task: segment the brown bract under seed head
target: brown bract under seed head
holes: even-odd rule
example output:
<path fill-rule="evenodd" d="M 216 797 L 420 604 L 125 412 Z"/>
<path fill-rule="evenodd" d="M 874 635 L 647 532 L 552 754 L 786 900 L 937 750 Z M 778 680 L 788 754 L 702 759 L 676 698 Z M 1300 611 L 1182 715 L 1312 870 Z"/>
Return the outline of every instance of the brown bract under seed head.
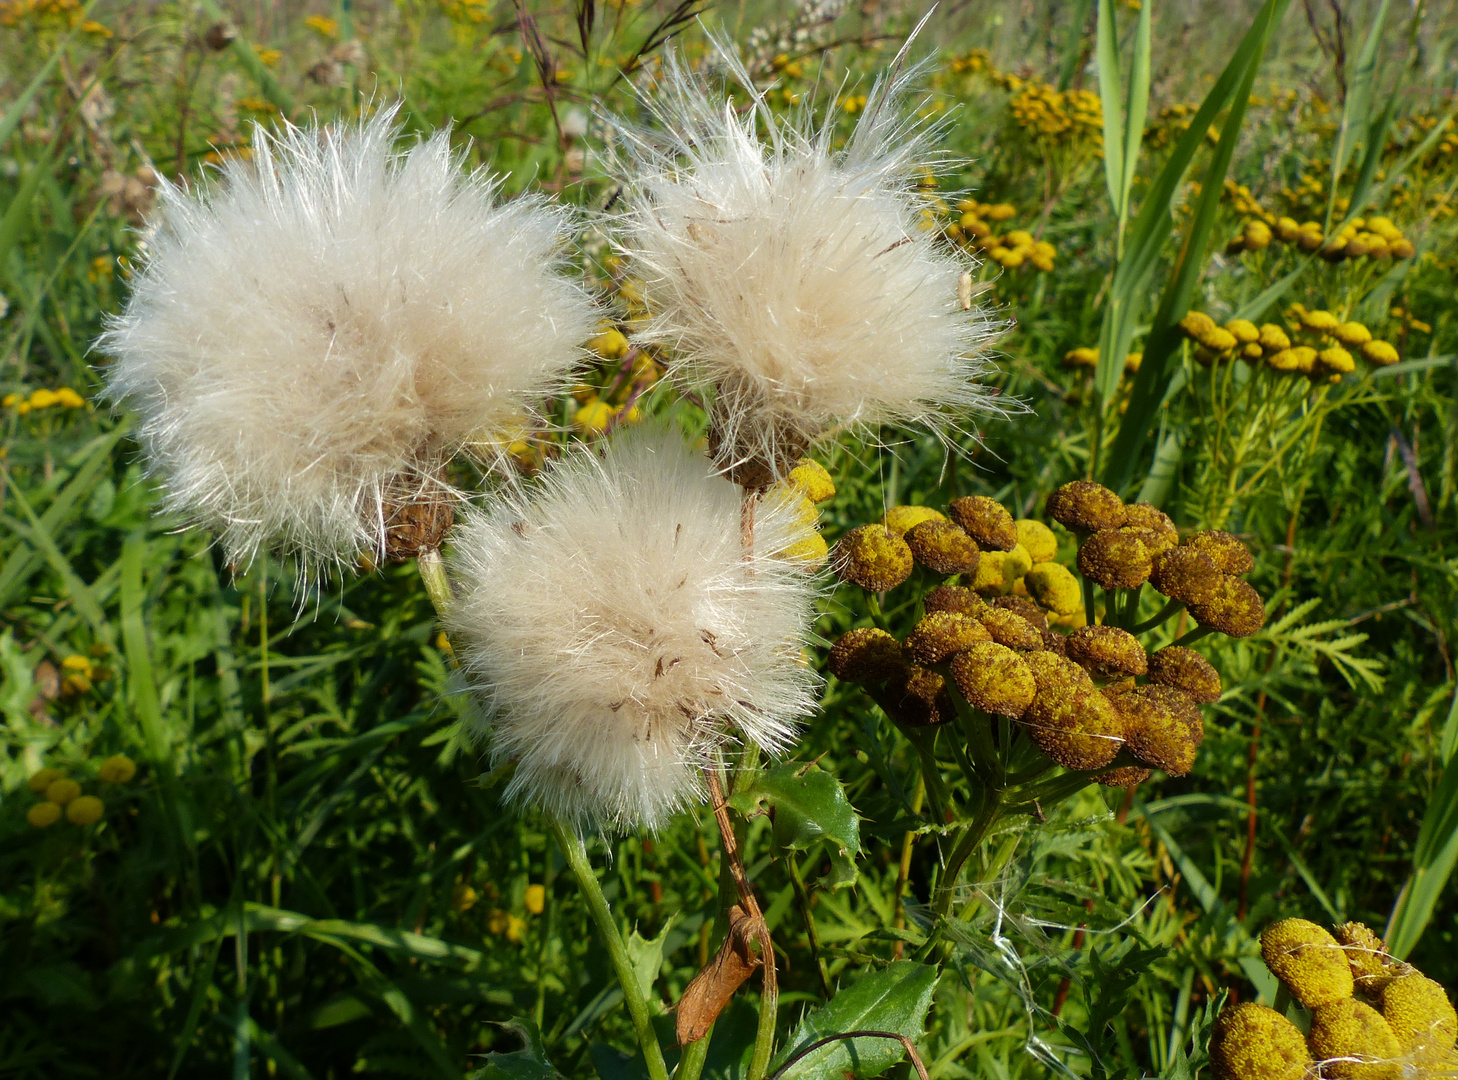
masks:
<path fill-rule="evenodd" d="M 1086 672 L 1071 661 L 1046 650 L 1028 653 L 1024 659 L 1034 676 L 1037 692 L 1032 703 L 1022 718 L 1031 740 L 1050 758 L 1064 767 L 1080 770 L 1093 770 L 1109 765 L 1123 744 L 1123 721 L 1111 703 L 1093 684 Z"/>
<path fill-rule="evenodd" d="M 1148 664 L 1146 653 L 1139 640 L 1127 631 L 1116 627 L 1099 625 L 1076 628 L 1067 638 L 1067 656 L 1097 677 L 1114 678 L 1121 675 L 1142 675 L 1146 673 Z"/>
<path fill-rule="evenodd" d="M 1213 598 L 1220 583 L 1221 573 L 1208 556 L 1192 548 L 1182 546 L 1168 550 L 1154 560 L 1149 579 L 1154 588 L 1171 599 L 1190 605 Z"/>
<path fill-rule="evenodd" d="M 923 604 L 926 612 L 941 611 L 958 612 L 976 617 L 987 604 L 972 589 L 961 586 L 943 585 L 934 589 L 923 598 Z"/>
<path fill-rule="evenodd" d="M 956 612 L 937 611 L 926 615 L 907 636 L 902 644 L 903 655 L 909 662 L 930 667 L 978 642 L 989 641 L 989 633 L 976 618 Z"/>
<path fill-rule="evenodd" d="M 1040 630 L 1016 612 L 999 607 L 988 605 L 978 616 L 982 626 L 986 629 L 992 640 L 1010 648 L 1022 650 L 1036 650 L 1042 647 L 1042 636 Z"/>
<path fill-rule="evenodd" d="M 1106 529 L 1118 528 L 1126 523 L 1126 506 L 1115 492 L 1095 482 L 1083 480 L 1062 485 L 1048 496 L 1045 508 L 1050 517 L 1069 528 L 1091 533 Z"/>
<path fill-rule="evenodd" d="M 852 528 L 836 545 L 832 557 L 833 570 L 841 577 L 871 591 L 886 591 L 903 583 L 914 568 L 912 552 L 904 540 L 879 523 Z"/>
<path fill-rule="evenodd" d="M 1036 684 L 1031 670 L 1021 656 L 1006 646 L 993 642 L 974 644 L 951 660 L 952 677 L 969 703 L 982 711 L 1015 719 L 1021 717 L 1032 702 L 1036 693 Z"/>
<path fill-rule="evenodd" d="M 916 561 L 938 574 L 972 574 L 976 572 L 981 551 L 971 536 L 953 522 L 942 520 L 927 520 L 907 531 L 904 538 Z"/>
<path fill-rule="evenodd" d="M 1041 632 L 1048 628 L 1046 615 L 1036 602 L 1024 596 L 1011 595 L 997 598 L 992 601 L 992 606 L 1014 612 L 1025 619 Z"/>
<path fill-rule="evenodd" d="M 1172 687 L 1183 691 L 1195 701 L 1204 704 L 1212 704 L 1220 700 L 1223 689 L 1219 673 L 1201 654 L 1191 649 L 1178 646 L 1168 646 L 1149 656 L 1148 674 L 1151 682 Z"/>
<path fill-rule="evenodd" d="M 1146 543 L 1154 554 L 1159 554 L 1179 544 L 1178 531 L 1171 518 L 1152 504 L 1142 502 L 1126 505 L 1126 515 L 1125 528 L 1148 530 L 1156 535 L 1154 539 L 1146 538 Z"/>
<path fill-rule="evenodd" d="M 983 547 L 1003 551 L 1011 551 L 1018 543 L 1017 530 L 1010 513 L 994 499 L 985 496 L 957 497 L 948 507 L 948 515 Z"/>
<path fill-rule="evenodd" d="M 1080 574 L 1106 589 L 1123 588 L 1135 588 L 1148 580 L 1152 570 L 1153 554 L 1145 541 L 1146 535 L 1153 539 L 1156 535 L 1145 531 L 1112 528 L 1100 531 L 1089 537 L 1079 549 L 1078 566 Z"/>
<path fill-rule="evenodd" d="M 1254 567 L 1253 555 L 1242 541 L 1233 535 L 1222 530 L 1206 530 L 1192 534 L 1184 541 L 1184 545 L 1206 554 L 1220 571 L 1234 575 L 1244 575 Z"/>
<path fill-rule="evenodd" d="M 1111 696 L 1124 719 L 1129 750 L 1142 763 L 1160 769 L 1173 776 L 1185 776 L 1191 769 L 1204 734 L 1203 721 L 1198 707 L 1185 693 L 1170 687 L 1150 683 Z"/>
<path fill-rule="evenodd" d="M 429 551 L 438 550 L 455 517 L 455 501 L 444 481 L 440 480 L 427 487 L 420 488 L 412 495 L 387 502 L 385 506 L 385 558 L 391 561 L 403 562 Z"/>
<path fill-rule="evenodd" d="M 853 629 L 842 636 L 833 647 L 830 653 L 828 665 L 831 672 L 844 681 L 870 684 L 881 683 L 898 676 L 905 670 L 901 644 L 889 633 L 878 628 L 870 627 Z"/>
<path fill-rule="evenodd" d="M 1207 600 L 1189 605 L 1190 614 L 1198 624 L 1237 638 L 1247 637 L 1259 631 L 1264 624 L 1264 603 L 1256 590 L 1241 578 L 1223 574 L 1218 580 L 1212 594 Z"/>
<path fill-rule="evenodd" d="M 1136 786 L 1150 778 L 1152 771 L 1147 768 L 1136 766 L 1124 766 L 1101 773 L 1094 778 L 1096 782 L 1104 786 L 1120 788 L 1128 788 Z"/>

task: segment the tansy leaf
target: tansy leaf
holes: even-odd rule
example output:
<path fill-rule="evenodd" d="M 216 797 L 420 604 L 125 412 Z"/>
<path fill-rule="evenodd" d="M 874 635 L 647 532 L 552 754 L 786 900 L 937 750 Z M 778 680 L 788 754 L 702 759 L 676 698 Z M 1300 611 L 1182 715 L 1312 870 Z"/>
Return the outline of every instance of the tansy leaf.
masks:
<path fill-rule="evenodd" d="M 730 801 L 735 808 L 747 815 L 760 811 L 765 803 L 774 811 L 773 839 L 780 847 L 795 851 L 807 850 L 820 840 L 828 840 L 838 847 L 841 855 L 852 859 L 859 852 L 859 820 L 837 778 L 815 766 L 790 763 L 761 773 L 749 787 L 734 794 Z"/>
<path fill-rule="evenodd" d="M 521 1036 L 526 1045 L 524 1049 L 512 1052 L 486 1054 L 487 1064 L 482 1068 L 470 1074 L 468 1080 L 561 1080 L 561 1075 L 547 1059 L 540 1032 L 531 1018 L 516 1018 L 499 1025 L 504 1028 Z"/>

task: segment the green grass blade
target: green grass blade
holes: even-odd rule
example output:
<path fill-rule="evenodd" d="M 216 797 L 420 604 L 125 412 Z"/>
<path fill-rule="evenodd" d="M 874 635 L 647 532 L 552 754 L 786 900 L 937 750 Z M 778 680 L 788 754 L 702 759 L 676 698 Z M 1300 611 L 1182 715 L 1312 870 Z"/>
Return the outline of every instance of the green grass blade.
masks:
<path fill-rule="evenodd" d="M 1083 33 L 1094 0 L 1076 0 L 1072 6 L 1072 15 L 1063 46 L 1057 85 L 1057 89 L 1064 91 L 1070 87 L 1083 57 Z"/>
<path fill-rule="evenodd" d="M 151 763 L 166 779 L 172 777 L 172 754 L 160 708 L 150 647 L 143 616 L 144 591 L 142 573 L 146 550 L 146 534 L 139 531 L 129 535 L 123 546 L 120 593 L 122 633 L 131 701 Z"/>
<path fill-rule="evenodd" d="M 1325 219 L 1325 228 L 1330 232 L 1339 182 L 1355 145 L 1357 132 L 1368 129 L 1372 95 L 1376 72 L 1379 45 L 1389 6 L 1391 0 L 1381 0 L 1375 13 L 1354 68 L 1332 152 L 1332 170 L 1329 199 Z"/>
<path fill-rule="evenodd" d="M 1458 862 L 1458 757 L 1449 756 L 1438 784 L 1425 811 L 1413 857 L 1413 870 L 1398 897 L 1384 934 L 1390 953 L 1404 959 L 1417 944 L 1431 919 Z M 1443 751 L 1451 756 L 1454 742 L 1458 742 L 1458 693 L 1455 693 L 1444 730 Z"/>
<path fill-rule="evenodd" d="M 1184 316 L 1206 264 L 1206 250 L 1223 190 L 1223 183 L 1239 137 L 1254 80 L 1266 48 L 1288 6 L 1289 0 L 1266 0 L 1240 50 L 1245 58 L 1218 143 L 1202 180 L 1201 193 L 1174 268 L 1153 319 L 1140 370 L 1135 379 L 1128 408 L 1122 420 L 1105 473 L 1105 483 L 1119 491 L 1128 485 L 1171 374 L 1168 363 L 1179 342 L 1178 320 Z M 1198 117 L 1191 130 L 1198 130 Z"/>
<path fill-rule="evenodd" d="M 1142 145 L 1143 131 L 1147 114 L 1150 89 L 1152 42 L 1152 14 L 1153 0 L 1147 0 L 1141 7 L 1137 26 L 1128 88 L 1124 130 L 1122 177 L 1123 183 L 1118 209 L 1119 219 L 1119 239 L 1121 243 L 1127 219 L 1130 199 Z"/>
<path fill-rule="evenodd" d="M 79 33 L 79 23 L 87 19 L 99 0 L 90 0 L 73 24 L 72 28 L 55 46 L 51 56 L 47 62 L 0 118 L 0 147 L 3 147 L 18 126 L 26 109 L 59 63 L 72 39 Z"/>
<path fill-rule="evenodd" d="M 1233 318 L 1259 322 L 1270 308 L 1279 301 L 1316 258 L 1313 254 L 1291 271 L 1263 290 L 1255 297 L 1237 309 Z"/>
<path fill-rule="evenodd" d="M 1125 189 L 1123 149 L 1124 144 L 1123 123 L 1121 104 L 1121 78 L 1116 25 L 1113 0 L 1099 0 L 1096 36 L 1097 73 L 1102 107 L 1105 176 L 1109 195 L 1115 214 L 1119 214 Z"/>

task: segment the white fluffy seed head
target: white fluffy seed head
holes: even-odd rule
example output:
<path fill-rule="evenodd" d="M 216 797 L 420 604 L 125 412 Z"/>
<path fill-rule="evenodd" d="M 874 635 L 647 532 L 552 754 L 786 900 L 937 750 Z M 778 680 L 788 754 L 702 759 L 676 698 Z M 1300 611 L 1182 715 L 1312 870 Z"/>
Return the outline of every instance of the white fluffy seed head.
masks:
<path fill-rule="evenodd" d="M 702 796 L 702 774 L 735 739 L 748 739 L 773 755 L 788 748 L 800 719 L 815 709 L 818 678 L 801 656 L 813 617 L 817 585 L 793 564 L 770 556 L 804 535 L 790 500 L 766 501 L 753 524 L 754 553 L 746 559 L 742 545 L 740 491 L 673 433 L 652 426 L 616 435 L 602 457 L 581 449 L 551 468 L 533 487 L 507 492 L 484 512 L 471 511 L 453 533 L 450 568 L 458 596 L 446 621 L 454 647 L 488 714 L 493 762 L 518 761 L 508 793 L 583 826 L 657 829 L 678 809 Z"/>
<path fill-rule="evenodd" d="M 385 549 L 385 517 L 394 498 L 451 494 L 440 478 L 443 464 L 463 448 L 521 422 L 521 412 L 561 387 L 595 321 L 588 295 L 560 273 L 571 221 L 566 211 L 535 197 L 500 202 L 495 181 L 480 172 L 466 173 L 443 132 L 398 152 L 395 110 L 383 110 L 361 125 L 256 132 L 252 161 L 230 161 L 217 183 L 196 194 L 164 183 L 159 226 L 134 277 L 131 299 L 98 343 L 113 359 L 105 373 L 111 398 L 137 410 L 146 457 L 175 511 L 214 530 L 232 561 L 245 564 L 261 547 L 297 553 L 307 568 L 323 568 Z"/>
<path fill-rule="evenodd" d="M 726 52 L 730 67 L 755 105 L 742 115 L 698 74 L 670 59 L 663 80 L 643 101 L 654 122 L 648 129 L 624 125 L 616 167 L 623 185 L 622 247 L 641 286 L 649 317 L 637 340 L 667 347 L 669 372 L 683 383 L 715 392 L 713 419 L 722 465 L 763 460 L 777 476 L 817 437 L 846 426 L 870 435 L 882 424 L 920 424 L 940 433 L 968 411 L 991 408 L 991 396 L 977 380 L 989 368 L 983 355 L 1000 329 L 981 306 L 963 307 L 971 260 L 924 226 L 925 201 L 915 190 L 915 181 L 937 162 L 936 128 L 908 118 L 904 99 L 917 68 L 879 81 L 843 150 L 833 147 L 834 116 L 815 124 L 805 113 L 789 122 L 774 116 L 739 64 Z"/>

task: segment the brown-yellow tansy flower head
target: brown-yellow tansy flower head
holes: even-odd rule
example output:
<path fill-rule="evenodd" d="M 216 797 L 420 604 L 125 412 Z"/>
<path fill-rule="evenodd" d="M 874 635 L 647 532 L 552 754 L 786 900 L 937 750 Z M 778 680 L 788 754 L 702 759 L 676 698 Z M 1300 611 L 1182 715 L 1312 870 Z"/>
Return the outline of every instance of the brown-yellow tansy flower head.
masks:
<path fill-rule="evenodd" d="M 990 640 L 990 634 L 976 618 L 956 612 L 935 611 L 928 614 L 915 626 L 902 643 L 903 654 L 908 661 L 914 664 L 930 667 L 943 661 L 976 643 Z"/>
<path fill-rule="evenodd" d="M 1182 691 L 1198 703 L 1211 704 L 1220 700 L 1223 690 L 1219 674 L 1206 658 L 1192 649 L 1180 646 L 1167 646 L 1148 657 L 1148 673 L 1151 683 L 1169 686 Z"/>
<path fill-rule="evenodd" d="M 878 628 L 869 627 L 853 629 L 842 636 L 832 648 L 829 659 L 830 672 L 844 681 L 862 683 L 881 683 L 900 675 L 905 667 L 901 645 L 890 633 Z"/>
<path fill-rule="evenodd" d="M 1268 969 L 1288 987 L 1294 997 L 1308 1009 L 1315 1009 L 1351 998 L 1354 987 L 1354 979 L 1343 948 L 1330 933 L 1318 925 L 1303 919 L 1291 918 L 1272 923 L 1261 936 L 1262 957 Z"/>
<path fill-rule="evenodd" d="M 982 548 L 1009 552 L 1018 544 L 1018 533 L 1010 513 L 994 499 L 984 496 L 970 496 L 954 499 L 948 507 L 948 513 L 955 522 L 977 541 Z"/>
<path fill-rule="evenodd" d="M 834 569 L 839 576 L 872 591 L 881 592 L 897 587 L 910 575 L 914 565 L 912 552 L 902 537 L 882 525 L 872 524 L 851 529 L 836 545 L 832 557 Z"/>
<path fill-rule="evenodd" d="M 1048 497 L 1045 508 L 1051 518 L 1068 528 L 1090 533 L 1105 529 L 1114 529 L 1126 524 L 1126 509 L 1122 499 L 1111 490 L 1092 481 L 1083 480 L 1067 483 L 1054 490 Z"/>
<path fill-rule="evenodd" d="M 1209 1049 L 1213 1080 L 1304 1080 L 1312 1069 L 1313 1063 L 1304 1037 L 1299 1029 L 1281 1013 L 1256 1003 L 1245 1002 L 1223 1010 L 1214 1026 Z"/>
<path fill-rule="evenodd" d="M 1049 562 L 1035 565 L 1023 578 L 1028 592 L 1041 606 L 1063 616 L 1071 615 L 1082 610 L 1083 604 L 1081 587 L 1078 580 L 1068 568 L 1059 563 Z"/>
<path fill-rule="evenodd" d="M 1145 674 L 1148 668 L 1147 655 L 1139 640 L 1127 631 L 1116 627 L 1099 625 L 1079 628 L 1067 636 L 1067 656 L 1095 676 L 1106 678 Z"/>
<path fill-rule="evenodd" d="M 969 703 L 982 711 L 1015 719 L 1023 716 L 1036 695 L 1036 685 L 1031 669 L 1018 652 L 995 642 L 976 643 L 952 659 L 951 670 L 953 679 Z"/>
<path fill-rule="evenodd" d="M 923 521 L 907 531 L 904 538 L 916 561 L 938 574 L 975 574 L 980 560 L 980 550 L 974 539 L 957 525 L 944 519 Z"/>

